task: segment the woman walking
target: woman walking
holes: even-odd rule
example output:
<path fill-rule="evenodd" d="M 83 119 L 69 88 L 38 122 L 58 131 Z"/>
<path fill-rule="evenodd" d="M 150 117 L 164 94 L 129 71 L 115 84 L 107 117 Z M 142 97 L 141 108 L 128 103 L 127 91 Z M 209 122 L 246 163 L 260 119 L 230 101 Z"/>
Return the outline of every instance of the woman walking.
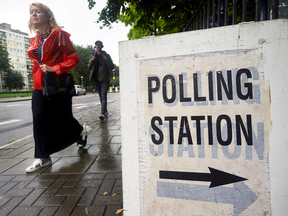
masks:
<path fill-rule="evenodd" d="M 29 27 L 30 31 L 36 32 L 36 36 L 31 38 L 28 53 L 29 57 L 33 62 L 33 77 L 34 87 L 32 99 L 33 126 L 35 146 L 35 161 L 24 171 L 29 172 L 34 172 L 45 166 L 52 164 L 50 155 L 63 149 L 76 142 L 80 149 L 86 145 L 88 135 L 93 129 L 86 124 L 82 127 L 77 120 L 73 117 L 72 110 L 72 97 L 66 98 L 55 98 L 47 99 L 43 97 L 42 90 L 42 84 L 43 74 L 48 73 L 56 73 L 58 76 L 64 73 L 68 73 L 70 69 L 74 68 L 79 62 L 76 52 L 69 38 L 70 34 L 62 30 L 57 24 L 52 12 L 47 6 L 40 3 L 33 3 L 30 7 L 30 14 Z"/>

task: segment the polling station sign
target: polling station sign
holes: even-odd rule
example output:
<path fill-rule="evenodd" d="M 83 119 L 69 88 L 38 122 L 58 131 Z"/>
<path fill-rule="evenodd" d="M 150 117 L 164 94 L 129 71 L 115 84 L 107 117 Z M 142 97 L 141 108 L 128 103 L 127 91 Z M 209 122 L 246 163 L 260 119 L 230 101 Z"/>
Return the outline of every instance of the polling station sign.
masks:
<path fill-rule="evenodd" d="M 263 71 L 264 60 L 260 49 L 205 53 L 173 57 L 139 60 L 136 65 L 138 80 L 137 100 L 139 157 L 140 172 L 141 215 L 248 215 L 269 215 L 271 211 L 269 180 L 269 162 L 268 158 L 269 148 L 268 138 L 269 108 L 269 94 Z"/>

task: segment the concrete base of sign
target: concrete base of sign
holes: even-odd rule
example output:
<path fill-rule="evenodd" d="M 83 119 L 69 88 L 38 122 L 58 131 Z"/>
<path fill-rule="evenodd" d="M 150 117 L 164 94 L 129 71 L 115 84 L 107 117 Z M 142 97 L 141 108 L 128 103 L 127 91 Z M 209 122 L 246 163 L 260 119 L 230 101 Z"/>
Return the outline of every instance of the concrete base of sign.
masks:
<path fill-rule="evenodd" d="M 224 27 L 125 41 L 119 43 L 120 57 L 121 121 L 124 216 L 148 215 L 251 215 L 285 215 L 288 210 L 288 159 L 288 139 L 286 135 L 288 128 L 288 114 L 287 110 L 288 100 L 288 60 L 288 19 L 281 19 L 269 21 L 245 23 Z M 238 176 L 243 179 L 236 182 L 216 183 L 211 180 L 217 178 L 208 170 L 215 169 L 218 173 Z M 243 202 L 243 197 L 247 202 Z"/>

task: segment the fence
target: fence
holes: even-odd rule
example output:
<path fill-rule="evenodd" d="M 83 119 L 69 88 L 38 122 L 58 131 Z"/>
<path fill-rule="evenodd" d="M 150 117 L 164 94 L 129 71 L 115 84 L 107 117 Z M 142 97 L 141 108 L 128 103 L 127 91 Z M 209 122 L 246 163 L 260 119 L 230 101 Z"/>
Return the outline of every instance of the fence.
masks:
<path fill-rule="evenodd" d="M 233 24 L 232 25 L 242 22 L 253 21 L 261 21 L 273 19 L 278 19 L 278 9 L 280 8 L 284 9 L 284 17 L 287 17 L 288 9 L 287 5 L 287 1 L 282 1 L 279 6 L 279 0 L 256 0 L 255 2 L 247 4 L 247 0 L 232 0 L 233 2 L 226 0 L 203 0 L 196 11 L 191 18 L 188 23 L 183 29 L 183 31 L 187 31 L 203 29 L 211 28 Z M 282 15 L 283 18 L 283 12 Z"/>

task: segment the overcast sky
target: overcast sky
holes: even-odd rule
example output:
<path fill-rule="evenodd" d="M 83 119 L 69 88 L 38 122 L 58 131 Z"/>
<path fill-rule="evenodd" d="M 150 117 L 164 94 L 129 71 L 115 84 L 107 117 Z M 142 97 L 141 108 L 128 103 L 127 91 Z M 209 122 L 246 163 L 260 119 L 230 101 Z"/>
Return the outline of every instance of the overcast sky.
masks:
<path fill-rule="evenodd" d="M 59 25 L 64 26 L 64 30 L 71 34 L 70 38 L 75 44 L 84 46 L 89 45 L 94 45 L 96 40 L 100 40 L 103 42 L 104 46 L 103 50 L 110 54 L 113 61 L 116 65 L 119 65 L 118 48 L 118 42 L 121 41 L 128 40 L 127 35 L 130 28 L 121 23 L 113 24 L 113 28 L 109 30 L 109 28 L 100 29 L 96 21 L 99 17 L 98 12 L 106 5 L 106 0 L 96 0 L 96 6 L 91 10 L 88 9 L 88 0 L 41 0 L 37 1 L 25 0 L 0 0 L 0 23 L 6 23 L 11 24 L 11 29 L 19 29 L 20 31 L 28 33 L 31 38 L 35 34 L 30 32 L 28 28 L 29 14 L 29 6 L 34 2 L 39 2 L 48 6 L 52 11 Z"/>

